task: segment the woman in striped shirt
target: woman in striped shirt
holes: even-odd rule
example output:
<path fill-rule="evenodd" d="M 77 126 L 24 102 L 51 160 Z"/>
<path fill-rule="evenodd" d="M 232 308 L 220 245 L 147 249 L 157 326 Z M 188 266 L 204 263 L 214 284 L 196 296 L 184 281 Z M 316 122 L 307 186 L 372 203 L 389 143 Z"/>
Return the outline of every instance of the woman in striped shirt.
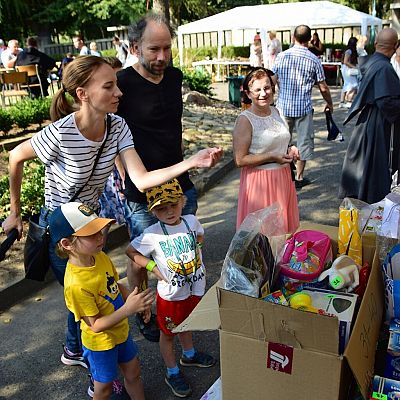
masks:
<path fill-rule="evenodd" d="M 53 98 L 51 108 L 51 117 L 54 122 L 11 151 L 9 157 L 10 203 L 10 214 L 2 226 L 7 235 L 13 228 L 18 228 L 20 238 L 22 234 L 22 223 L 20 213 L 20 196 L 24 162 L 37 157 L 45 164 L 45 204 L 41 212 L 40 225 L 47 226 L 49 216 L 56 207 L 71 200 L 75 193 L 83 187 L 79 195 L 75 200 L 86 204 L 98 211 L 98 200 L 104 189 L 105 183 L 112 170 L 116 156 L 119 155 L 130 178 L 141 191 L 161 184 L 179 175 L 192 168 L 213 166 L 221 157 L 222 149 L 212 148 L 201 150 L 195 155 L 173 166 L 153 171 L 147 171 L 135 149 L 131 133 L 123 118 L 113 114 L 117 109 L 121 93 L 116 84 L 116 76 L 114 70 L 104 59 L 93 56 L 83 56 L 76 59 L 67 65 L 63 74 L 62 87 Z M 67 340 L 61 360 L 68 365 L 83 365 L 84 361 L 81 355 L 80 332 L 71 313 L 68 322 Z M 59 282 L 63 284 L 66 261 L 57 257 L 54 252 L 55 243 L 51 241 L 49 255 L 52 268 Z M 92 175 L 97 153 L 105 140 L 104 148 Z M 107 114 L 110 119 L 110 129 L 107 133 Z M 69 102 L 67 95 L 75 101 Z"/>

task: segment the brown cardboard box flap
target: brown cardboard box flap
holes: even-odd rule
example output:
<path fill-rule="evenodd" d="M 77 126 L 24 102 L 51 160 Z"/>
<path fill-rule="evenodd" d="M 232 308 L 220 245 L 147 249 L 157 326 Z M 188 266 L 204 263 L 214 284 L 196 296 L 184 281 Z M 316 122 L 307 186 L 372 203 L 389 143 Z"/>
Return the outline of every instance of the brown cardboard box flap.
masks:
<path fill-rule="evenodd" d="M 220 319 L 219 308 L 218 293 L 217 289 L 219 284 L 219 281 L 208 290 L 189 316 L 178 326 L 172 331 L 175 333 L 190 331 L 195 331 L 216 330 L 220 328 Z"/>
<path fill-rule="evenodd" d="M 375 253 L 370 276 L 365 294 L 358 313 L 349 342 L 345 351 L 344 355 L 347 360 L 360 388 L 362 394 L 366 400 L 367 398 L 374 373 L 375 353 L 376 344 L 379 336 L 384 307 L 384 296 L 382 276 L 377 253 Z"/>

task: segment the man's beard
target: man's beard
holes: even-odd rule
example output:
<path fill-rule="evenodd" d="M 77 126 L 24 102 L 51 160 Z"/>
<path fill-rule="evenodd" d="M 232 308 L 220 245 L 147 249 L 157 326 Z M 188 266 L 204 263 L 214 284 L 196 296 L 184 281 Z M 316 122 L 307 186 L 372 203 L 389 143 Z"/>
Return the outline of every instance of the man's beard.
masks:
<path fill-rule="evenodd" d="M 143 56 L 139 56 L 139 62 L 147 71 L 153 75 L 160 76 L 164 74 L 164 71 L 168 64 L 167 62 L 162 62 L 157 65 L 163 65 L 165 68 L 161 70 L 155 70 L 151 67 L 150 63 L 145 60 Z"/>

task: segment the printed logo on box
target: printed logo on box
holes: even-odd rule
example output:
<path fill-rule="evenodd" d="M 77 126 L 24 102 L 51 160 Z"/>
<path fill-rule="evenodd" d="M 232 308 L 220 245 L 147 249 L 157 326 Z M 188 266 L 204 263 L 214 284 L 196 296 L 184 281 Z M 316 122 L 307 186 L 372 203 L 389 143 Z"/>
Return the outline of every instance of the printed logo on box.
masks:
<path fill-rule="evenodd" d="M 293 355 L 293 348 L 282 344 L 269 342 L 268 345 L 267 364 L 267 368 L 269 368 L 277 371 L 286 373 L 290 375 L 292 371 Z"/>

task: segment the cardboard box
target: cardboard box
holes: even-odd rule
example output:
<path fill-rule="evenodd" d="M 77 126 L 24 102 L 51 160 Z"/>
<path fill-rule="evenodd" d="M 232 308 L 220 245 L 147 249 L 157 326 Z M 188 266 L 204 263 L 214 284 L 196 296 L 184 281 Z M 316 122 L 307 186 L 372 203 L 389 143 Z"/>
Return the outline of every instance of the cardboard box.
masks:
<path fill-rule="evenodd" d="M 175 331 L 220 329 L 220 357 L 223 400 L 293 399 L 297 400 L 315 398 L 327 400 L 347 399 L 347 392 L 350 381 L 354 376 L 365 399 L 369 396 L 374 372 L 375 351 L 383 313 L 383 287 L 382 276 L 375 253 L 375 245 L 366 240 L 363 249 L 364 260 L 370 261 L 372 268 L 368 285 L 355 322 L 351 336 L 343 356 L 338 355 L 339 341 L 339 322 L 337 318 L 302 311 L 252 298 L 244 295 L 223 290 L 216 285 L 210 289 L 189 317 L 178 327 Z M 334 254 L 337 249 L 337 228 L 316 224 L 302 224 L 301 229 L 314 229 L 326 232 L 331 237 Z"/>

